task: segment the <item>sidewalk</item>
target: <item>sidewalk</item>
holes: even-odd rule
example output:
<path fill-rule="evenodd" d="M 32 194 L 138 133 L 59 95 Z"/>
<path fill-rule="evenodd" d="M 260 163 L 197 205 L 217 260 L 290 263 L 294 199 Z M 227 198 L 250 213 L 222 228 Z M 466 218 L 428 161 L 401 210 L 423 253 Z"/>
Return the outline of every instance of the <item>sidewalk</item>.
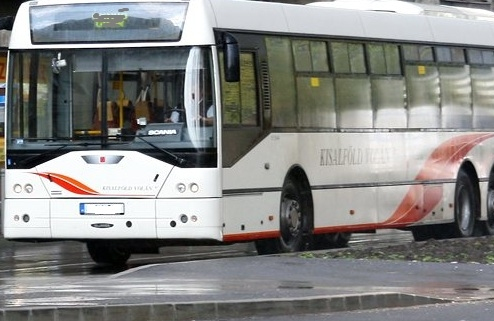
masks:
<path fill-rule="evenodd" d="M 19 277 L 12 280 L 3 280 L 0 289 L 0 320 L 6 321 L 17 320 L 51 320 L 55 321 L 76 320 L 120 321 L 147 320 L 209 320 L 257 315 L 271 315 L 327 312 L 440 303 L 494 298 L 494 265 L 345 260 L 333 260 L 302 258 L 294 256 L 256 256 L 214 260 L 150 265 L 123 272 L 112 276 L 52 277 L 37 279 Z"/>

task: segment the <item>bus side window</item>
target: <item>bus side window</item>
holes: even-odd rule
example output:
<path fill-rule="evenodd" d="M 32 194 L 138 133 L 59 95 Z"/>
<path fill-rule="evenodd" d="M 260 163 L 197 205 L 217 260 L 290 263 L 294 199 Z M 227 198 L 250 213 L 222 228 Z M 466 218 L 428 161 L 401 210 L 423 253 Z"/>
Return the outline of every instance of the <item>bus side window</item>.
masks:
<path fill-rule="evenodd" d="M 332 76 L 329 71 L 329 60 L 327 42 L 321 41 L 296 39 L 292 41 L 292 48 L 294 60 L 297 96 L 298 125 L 301 127 L 311 128 L 315 127 L 317 128 L 336 127 L 336 107 L 334 89 L 334 82 Z"/>
<path fill-rule="evenodd" d="M 470 72 L 472 91 L 473 115 L 473 127 L 478 129 L 491 128 L 494 121 L 494 110 L 492 107 L 494 104 L 494 52 L 490 50 L 468 49 L 467 52 L 467 59 L 471 67 Z"/>
<path fill-rule="evenodd" d="M 373 114 L 371 98 L 371 88 L 370 79 L 367 75 L 367 71 L 365 61 L 364 45 L 362 43 L 340 42 L 331 42 L 331 55 L 333 59 L 333 66 L 335 74 L 335 99 L 336 97 L 338 127 L 343 128 L 372 128 L 373 124 Z"/>
<path fill-rule="evenodd" d="M 271 125 L 278 128 L 283 127 L 288 127 L 295 128 L 297 125 L 297 107 L 296 84 L 294 76 L 294 65 L 291 42 L 288 37 L 269 36 L 265 38 L 265 43 L 266 47 L 268 64 L 269 86 L 271 98 Z"/>
<path fill-rule="evenodd" d="M 223 160 L 223 166 L 228 167 L 237 159 L 242 155 L 246 153 L 260 134 L 260 120 L 257 91 L 256 56 L 254 52 L 241 52 L 240 57 L 240 68 L 241 70 L 239 82 L 227 82 L 221 70 L 222 80 L 222 118 L 224 130 L 223 135 L 223 145 L 224 149 Z"/>
<path fill-rule="evenodd" d="M 402 74 L 400 57 L 398 44 L 371 43 L 366 45 L 368 59 L 369 61 L 369 70 L 371 77 L 371 91 L 374 114 L 374 128 L 406 128 L 407 124 L 407 113 L 405 101 L 406 93 L 405 81 Z"/>
<path fill-rule="evenodd" d="M 441 124 L 440 115 L 440 87 L 439 72 L 437 67 L 434 62 L 434 58 L 431 46 L 413 45 L 405 45 L 402 47 L 405 60 L 405 74 L 407 93 L 408 119 L 408 128 L 440 128 Z"/>
<path fill-rule="evenodd" d="M 256 126 L 258 125 L 258 115 L 257 96 L 256 91 L 257 87 L 255 86 L 256 80 L 254 54 L 252 53 L 243 52 L 240 56 L 241 68 L 241 77 L 240 82 L 233 83 L 231 82 L 226 82 L 222 77 L 223 99 L 223 109 L 224 117 L 223 121 L 225 125 Z"/>

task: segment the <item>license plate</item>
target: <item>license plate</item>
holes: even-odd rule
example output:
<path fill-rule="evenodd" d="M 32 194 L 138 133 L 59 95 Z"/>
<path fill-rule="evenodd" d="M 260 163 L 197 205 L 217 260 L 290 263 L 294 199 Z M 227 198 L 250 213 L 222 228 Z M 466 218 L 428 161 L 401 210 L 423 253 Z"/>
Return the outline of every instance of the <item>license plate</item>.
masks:
<path fill-rule="evenodd" d="M 124 215 L 124 203 L 80 203 L 80 214 L 83 215 Z"/>

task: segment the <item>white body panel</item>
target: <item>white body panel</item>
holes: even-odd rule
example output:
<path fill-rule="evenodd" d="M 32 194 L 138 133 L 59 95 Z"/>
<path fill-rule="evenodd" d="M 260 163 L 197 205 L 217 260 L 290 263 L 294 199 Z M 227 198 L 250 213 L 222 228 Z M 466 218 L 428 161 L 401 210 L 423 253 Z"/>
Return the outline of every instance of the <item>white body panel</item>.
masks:
<path fill-rule="evenodd" d="M 273 227 L 277 228 L 281 192 L 275 190 L 281 186 L 286 174 L 294 163 L 300 165 L 306 173 L 311 186 L 314 208 L 314 227 L 316 231 L 327 232 L 350 230 L 400 227 L 433 221 L 437 223 L 453 222 L 453 212 L 455 181 L 459 167 L 464 160 L 475 162 L 479 180 L 486 182 L 494 159 L 494 155 L 485 155 L 486 150 L 494 150 L 493 135 L 484 133 L 437 133 L 431 132 L 397 133 L 359 133 L 271 134 L 232 168 L 224 170 L 224 189 L 228 191 L 237 189 L 246 190 L 246 194 L 231 195 L 225 199 L 224 213 L 235 212 L 234 216 L 225 215 L 225 235 L 234 239 L 240 239 L 253 231 L 274 232 Z M 438 184 L 430 185 L 417 184 L 418 181 L 439 180 Z M 261 190 L 270 188 L 274 191 L 248 194 L 248 190 Z M 457 147 L 472 144 L 472 149 L 461 151 Z M 274 223 L 270 223 L 269 216 L 274 216 Z M 485 202 L 481 202 L 484 209 L 481 213 L 485 214 Z"/>
<path fill-rule="evenodd" d="M 65 239 L 106 238 L 117 238 L 127 235 L 138 238 L 197 238 L 221 240 L 221 228 L 222 222 L 219 215 L 219 170 L 203 169 L 179 169 L 136 152 L 127 152 L 90 151 L 86 152 L 72 152 L 45 163 L 32 170 L 9 170 L 5 180 L 5 196 L 3 218 L 4 234 L 11 238 L 31 237 Z M 123 204 L 124 213 L 112 215 L 105 212 L 83 215 L 80 209 L 81 204 L 98 204 L 102 205 Z M 193 194 L 189 188 L 181 194 L 177 189 L 179 182 L 189 187 L 193 183 L 198 185 L 199 189 Z M 31 193 L 15 192 L 15 185 L 23 186 L 30 185 L 34 188 Z M 182 223 L 179 218 L 184 214 L 189 217 L 196 216 L 198 221 Z M 24 222 L 22 217 L 27 214 L 30 218 L 29 222 Z M 87 163 L 84 158 L 94 162 Z"/>

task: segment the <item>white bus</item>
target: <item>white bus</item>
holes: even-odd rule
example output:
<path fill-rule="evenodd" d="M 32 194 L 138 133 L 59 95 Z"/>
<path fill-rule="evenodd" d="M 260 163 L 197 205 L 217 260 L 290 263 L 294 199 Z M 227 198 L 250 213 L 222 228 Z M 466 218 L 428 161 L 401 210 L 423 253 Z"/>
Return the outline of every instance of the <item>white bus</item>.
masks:
<path fill-rule="evenodd" d="M 348 242 L 349 233 L 394 228 L 411 230 L 417 239 L 494 234 L 494 25 L 487 14 L 467 14 L 455 9 L 418 10 L 414 13 L 350 9 L 237 0 L 41 0 L 22 3 L 15 20 L 9 50 L 6 108 L 6 152 L 2 227 L 5 239 L 23 241 L 76 240 L 86 242 L 90 254 L 97 263 L 124 264 L 132 253 L 155 251 L 162 246 L 180 244 L 226 244 L 255 241 L 259 254 L 315 249 Z"/>

